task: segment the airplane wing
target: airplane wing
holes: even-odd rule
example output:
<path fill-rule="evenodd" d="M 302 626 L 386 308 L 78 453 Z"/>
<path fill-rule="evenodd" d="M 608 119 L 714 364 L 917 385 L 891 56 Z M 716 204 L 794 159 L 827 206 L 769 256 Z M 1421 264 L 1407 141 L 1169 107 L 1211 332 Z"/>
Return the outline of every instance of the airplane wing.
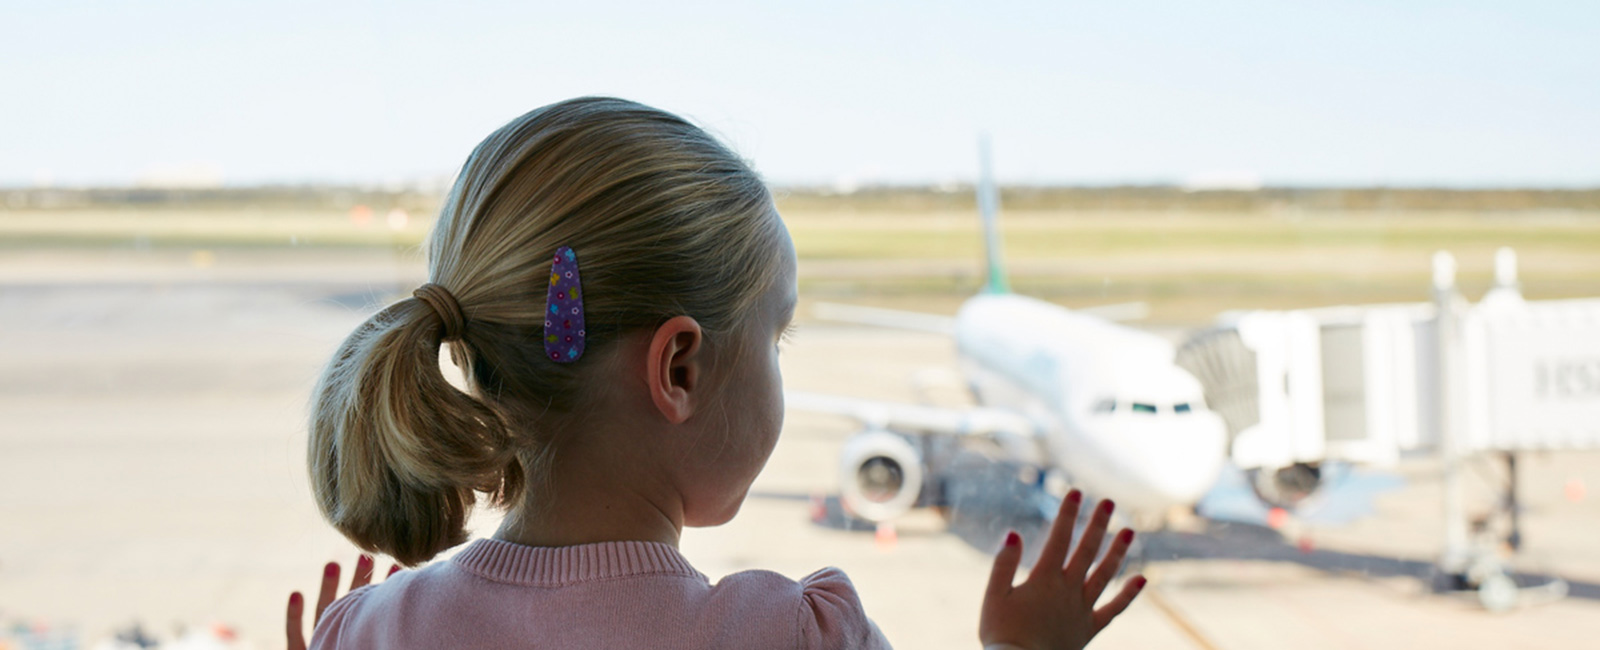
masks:
<path fill-rule="evenodd" d="M 786 406 L 802 410 L 833 414 L 855 419 L 870 428 L 889 429 L 905 433 L 939 434 L 963 436 L 1030 438 L 1039 434 L 1043 428 L 1030 418 L 1011 411 L 984 407 L 958 408 L 934 407 L 786 390 L 785 395 Z"/>
<path fill-rule="evenodd" d="M 1404 486 L 1405 482 L 1398 474 L 1352 467 L 1349 463 L 1335 463 L 1323 464 L 1325 486 L 1294 509 L 1292 513 L 1297 520 L 1315 525 L 1342 526 L 1373 514 L 1377 497 Z M 1196 512 L 1207 519 L 1276 528 L 1270 512 L 1271 508 L 1253 492 L 1245 475 L 1229 462 L 1213 487 L 1196 506 Z"/>
<path fill-rule="evenodd" d="M 824 302 L 818 302 L 813 309 L 813 315 L 819 319 L 865 325 L 927 332 L 953 336 L 955 331 L 955 318 L 911 311 Z M 1127 302 L 1082 308 L 1074 311 L 1114 322 L 1139 320 L 1148 316 L 1149 306 L 1144 302 Z"/>
<path fill-rule="evenodd" d="M 1150 311 L 1148 303 L 1140 301 L 1093 306 L 1075 309 L 1071 311 L 1092 315 L 1113 322 L 1122 322 L 1142 320 L 1148 317 Z"/>
<path fill-rule="evenodd" d="M 955 329 L 955 318 L 909 311 L 821 302 L 814 305 L 813 314 L 820 319 L 851 323 L 928 332 L 953 336 Z"/>

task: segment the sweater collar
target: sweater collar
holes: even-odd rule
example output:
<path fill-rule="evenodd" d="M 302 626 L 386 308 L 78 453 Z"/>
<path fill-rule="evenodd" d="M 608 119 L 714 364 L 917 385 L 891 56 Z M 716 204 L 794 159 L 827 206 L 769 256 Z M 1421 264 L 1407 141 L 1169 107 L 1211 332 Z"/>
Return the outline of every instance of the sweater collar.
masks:
<path fill-rule="evenodd" d="M 493 581 L 530 586 L 554 587 L 599 580 L 650 575 L 673 575 L 706 578 L 691 566 L 676 548 L 660 542 L 628 541 L 603 542 L 565 547 L 533 547 L 491 538 L 479 538 L 449 560 L 467 571 Z"/>

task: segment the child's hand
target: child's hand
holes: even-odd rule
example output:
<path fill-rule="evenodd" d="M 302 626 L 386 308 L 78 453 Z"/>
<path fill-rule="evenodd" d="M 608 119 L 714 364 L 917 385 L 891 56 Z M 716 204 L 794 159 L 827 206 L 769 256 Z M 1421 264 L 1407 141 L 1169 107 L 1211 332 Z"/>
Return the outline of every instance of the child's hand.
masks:
<path fill-rule="evenodd" d="M 981 611 L 979 635 L 983 645 L 1008 644 L 1032 650 L 1080 649 L 1127 607 L 1147 581 L 1142 575 L 1128 580 L 1116 596 L 1100 610 L 1092 609 L 1119 567 L 1133 538 L 1133 530 L 1120 530 L 1102 562 L 1086 577 L 1100 546 L 1114 506 L 1110 500 L 1102 501 L 1090 520 L 1069 563 L 1066 558 L 1082 498 L 1081 493 L 1074 489 L 1064 501 L 1035 566 L 1024 584 L 1013 587 L 1014 576 L 1022 556 L 1021 538 L 1014 532 L 1009 533 L 1005 545 L 997 555 Z"/>
<path fill-rule="evenodd" d="M 286 629 L 288 650 L 306 650 L 307 646 L 302 628 L 303 622 L 303 598 L 301 593 L 297 591 L 291 593 L 288 604 Z M 340 572 L 340 565 L 336 562 L 330 562 L 325 567 L 318 599 L 314 612 L 313 627 L 319 622 L 323 612 L 335 599 Z M 375 562 L 371 556 L 363 554 L 358 559 L 349 587 L 352 591 L 370 583 Z M 386 576 L 391 576 L 401 568 L 397 563 L 391 568 Z"/>

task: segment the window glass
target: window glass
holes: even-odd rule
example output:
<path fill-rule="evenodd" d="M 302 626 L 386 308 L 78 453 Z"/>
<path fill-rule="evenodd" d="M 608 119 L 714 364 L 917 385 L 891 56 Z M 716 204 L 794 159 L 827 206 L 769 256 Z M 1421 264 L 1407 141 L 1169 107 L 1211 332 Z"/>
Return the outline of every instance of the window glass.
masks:
<path fill-rule="evenodd" d="M 1574 349 L 1538 336 L 1487 346 L 1484 333 L 1549 324 L 1579 343 L 1600 340 L 1600 242 L 1599 4 L 1593 3 L 1089 3 L 898 3 L 854 13 L 835 3 L 722 3 L 699 12 L 635 0 L 601 12 L 576 3 L 176 3 L 8 3 L 0 18 L 0 254 L 0 649 L 146 647 L 282 648 L 283 605 L 291 589 L 313 596 L 325 561 L 350 566 L 359 551 L 320 516 L 307 475 L 307 406 L 320 371 L 355 328 L 429 280 L 424 244 L 462 162 L 494 127 L 537 106 L 596 89 L 678 112 L 725 141 L 767 180 L 798 257 L 798 328 L 777 357 L 785 389 L 860 407 L 850 415 L 787 400 L 781 435 L 731 522 L 682 531 L 681 552 L 710 579 L 759 568 L 798 579 L 826 566 L 844 569 L 869 614 L 898 648 L 976 648 L 979 591 L 1008 529 L 1020 531 L 1031 563 L 1053 502 L 1073 486 L 1118 503 L 1117 526 L 1135 526 L 1150 587 L 1092 648 L 1360 647 L 1592 647 L 1600 608 L 1598 351 Z M 1440 412 L 1468 434 L 1505 424 L 1484 407 L 1511 399 L 1569 433 L 1552 449 L 1476 434 L 1456 491 L 1443 489 Z M 1432 305 L 1436 295 L 1471 313 L 1559 303 L 1571 313 L 1465 324 L 1442 343 Z M 733 435 L 702 438 L 709 465 L 755 447 Z M 731 399 L 696 415 L 736 431 L 752 419 Z M 471 537 L 493 536 L 503 516 L 480 498 L 468 525 Z M 1435 294 L 1430 271 L 1437 252 L 1452 254 L 1453 289 Z M 725 242 L 713 238 L 679 266 L 687 284 Z M 1470 403 L 1440 411 L 1440 386 L 1462 386 Z M 846 504 L 847 480 L 865 481 L 871 509 Z M 1474 367 L 1527 358 L 1508 372 L 1471 376 Z M 1459 495 L 1460 517 L 1445 518 L 1442 494 Z M 627 192 L 597 192 L 584 200 L 626 202 Z M 1440 362 L 1453 345 L 1472 363 Z M 981 205 L 998 224 L 986 240 Z"/>

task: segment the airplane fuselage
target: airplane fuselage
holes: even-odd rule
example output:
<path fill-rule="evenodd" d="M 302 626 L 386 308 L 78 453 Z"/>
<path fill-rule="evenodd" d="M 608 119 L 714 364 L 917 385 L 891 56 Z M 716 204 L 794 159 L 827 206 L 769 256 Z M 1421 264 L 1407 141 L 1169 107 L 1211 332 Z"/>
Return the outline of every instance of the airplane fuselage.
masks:
<path fill-rule="evenodd" d="M 1041 453 L 1025 460 L 1064 471 L 1072 483 L 1091 493 L 1110 498 L 1135 511 L 1162 513 L 1169 507 L 1194 505 L 1213 485 L 1227 455 L 1223 420 L 1205 407 L 1200 383 L 1173 363 L 1173 346 L 1156 336 L 1045 302 L 1013 294 L 982 294 L 967 301 L 956 316 L 955 336 L 964 371 L 982 404 L 1025 414 L 1043 430 Z"/>

